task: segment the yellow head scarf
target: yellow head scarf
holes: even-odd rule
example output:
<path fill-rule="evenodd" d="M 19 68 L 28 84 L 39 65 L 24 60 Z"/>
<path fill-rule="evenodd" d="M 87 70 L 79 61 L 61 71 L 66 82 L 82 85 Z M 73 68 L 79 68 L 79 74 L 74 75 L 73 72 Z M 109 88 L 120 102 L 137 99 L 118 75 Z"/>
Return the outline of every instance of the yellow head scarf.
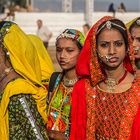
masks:
<path fill-rule="evenodd" d="M 126 22 L 126 27 L 129 29 L 132 24 L 138 19 L 138 17 L 134 19 L 127 23 Z"/>
<path fill-rule="evenodd" d="M 1 22 L 0 23 L 0 35 L 2 35 L 1 39 L 3 38 L 3 44 L 4 46 L 8 51 L 10 55 L 10 60 L 13 67 L 16 72 L 21 75 L 25 79 L 18 79 L 11 82 L 7 85 L 4 91 L 1 102 L 0 103 L 0 139 L 5 140 L 9 140 L 9 134 L 8 113 L 8 106 L 10 99 L 10 97 L 14 95 L 23 93 L 24 94 L 32 94 L 37 104 L 37 108 L 39 112 L 44 120 L 44 124 L 45 123 L 47 122 L 46 105 L 46 99 L 47 91 L 43 85 L 42 87 L 41 80 L 41 70 L 38 56 L 36 51 L 32 43 L 27 36 L 16 24 L 7 21 L 3 21 Z M 34 84 L 37 84 L 41 86 L 39 87 L 35 86 Z"/>
<path fill-rule="evenodd" d="M 50 57 L 41 39 L 35 35 L 30 35 L 32 34 L 28 35 L 29 39 L 31 40 L 35 47 L 38 54 L 41 68 L 41 78 L 42 82 L 44 80 L 49 80 L 51 75 L 54 71 L 54 68 Z"/>

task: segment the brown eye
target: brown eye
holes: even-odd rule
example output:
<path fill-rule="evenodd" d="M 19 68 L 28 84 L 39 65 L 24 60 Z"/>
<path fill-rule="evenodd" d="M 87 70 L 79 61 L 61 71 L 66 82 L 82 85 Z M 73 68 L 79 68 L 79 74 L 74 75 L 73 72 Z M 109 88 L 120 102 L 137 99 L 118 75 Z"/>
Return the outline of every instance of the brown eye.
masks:
<path fill-rule="evenodd" d="M 109 47 L 109 43 L 101 43 L 100 46 L 104 48 L 105 48 Z"/>
<path fill-rule="evenodd" d="M 75 50 L 71 49 L 67 49 L 67 52 L 73 52 Z"/>
<path fill-rule="evenodd" d="M 61 52 L 63 50 L 61 48 L 57 47 L 56 50 L 57 52 Z"/>
<path fill-rule="evenodd" d="M 119 47 L 121 47 L 123 45 L 123 41 L 115 41 L 114 44 L 114 46 Z"/>

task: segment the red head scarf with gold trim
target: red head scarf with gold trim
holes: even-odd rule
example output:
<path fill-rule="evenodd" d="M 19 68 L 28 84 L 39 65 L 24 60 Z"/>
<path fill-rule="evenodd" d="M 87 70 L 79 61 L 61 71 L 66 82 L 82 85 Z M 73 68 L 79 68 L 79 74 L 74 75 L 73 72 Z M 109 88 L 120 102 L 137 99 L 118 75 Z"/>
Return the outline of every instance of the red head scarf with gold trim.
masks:
<path fill-rule="evenodd" d="M 100 25 L 104 23 L 109 20 L 115 19 L 114 17 L 106 16 L 101 19 L 95 24 L 93 26 L 90 30 L 85 41 L 85 43 L 83 48 L 78 59 L 76 69 L 77 75 L 81 77 L 85 77 L 89 76 L 91 80 L 92 85 L 96 85 L 96 84 L 104 79 L 104 74 L 102 72 L 98 58 L 96 52 L 96 34 Z M 124 65 L 127 70 L 132 73 L 134 73 L 133 67 L 134 63 L 134 54 L 132 44 L 131 37 L 129 33 L 126 28 L 126 31 L 128 35 L 129 50 L 129 54 L 127 55 L 126 56 L 124 60 Z"/>
<path fill-rule="evenodd" d="M 72 94 L 72 99 L 71 126 L 70 140 L 85 140 L 86 138 L 86 127 L 87 119 L 86 100 L 86 95 L 85 78 L 89 77 L 88 78 L 91 84 L 91 86 L 94 86 L 104 79 L 105 77 L 100 66 L 97 55 L 96 54 L 96 34 L 100 25 L 101 25 L 107 21 L 109 21 L 115 19 L 114 17 L 106 16 L 101 19 L 95 24 L 93 26 L 90 30 L 85 41 L 84 46 L 79 56 L 76 68 L 77 74 L 77 75 L 82 78 L 75 84 Z M 125 53 L 127 54 L 124 60 L 124 66 L 129 72 L 133 73 L 134 71 L 132 66 L 134 65 L 134 55 L 132 43 L 130 34 L 129 33 L 125 27 L 128 37 L 128 43 L 129 53 Z"/>

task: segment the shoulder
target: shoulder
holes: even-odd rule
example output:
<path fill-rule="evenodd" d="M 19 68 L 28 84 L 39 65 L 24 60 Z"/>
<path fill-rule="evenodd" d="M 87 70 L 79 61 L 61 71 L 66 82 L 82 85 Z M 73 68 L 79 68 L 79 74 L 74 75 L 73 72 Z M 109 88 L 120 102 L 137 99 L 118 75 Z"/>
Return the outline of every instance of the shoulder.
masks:
<path fill-rule="evenodd" d="M 13 108 L 14 105 L 14 108 L 20 108 L 21 107 L 21 103 L 23 99 L 24 99 L 29 106 L 36 106 L 36 104 L 35 99 L 31 96 L 33 95 L 29 94 L 19 93 L 21 94 L 14 95 L 10 97 L 9 108 Z"/>

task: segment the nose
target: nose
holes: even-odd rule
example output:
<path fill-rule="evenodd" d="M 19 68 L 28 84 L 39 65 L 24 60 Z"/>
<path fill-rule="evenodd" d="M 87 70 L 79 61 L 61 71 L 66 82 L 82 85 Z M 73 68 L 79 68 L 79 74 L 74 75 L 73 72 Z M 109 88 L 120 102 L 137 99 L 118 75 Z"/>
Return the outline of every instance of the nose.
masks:
<path fill-rule="evenodd" d="M 66 53 L 65 50 L 63 50 L 60 55 L 61 58 L 65 58 L 66 57 Z"/>
<path fill-rule="evenodd" d="M 133 41 L 133 46 L 136 47 L 137 47 L 137 40 L 135 38 Z"/>
<path fill-rule="evenodd" d="M 110 45 L 109 50 L 109 54 L 114 54 L 116 50 L 115 48 L 115 44 L 114 46 L 113 41 Z"/>

